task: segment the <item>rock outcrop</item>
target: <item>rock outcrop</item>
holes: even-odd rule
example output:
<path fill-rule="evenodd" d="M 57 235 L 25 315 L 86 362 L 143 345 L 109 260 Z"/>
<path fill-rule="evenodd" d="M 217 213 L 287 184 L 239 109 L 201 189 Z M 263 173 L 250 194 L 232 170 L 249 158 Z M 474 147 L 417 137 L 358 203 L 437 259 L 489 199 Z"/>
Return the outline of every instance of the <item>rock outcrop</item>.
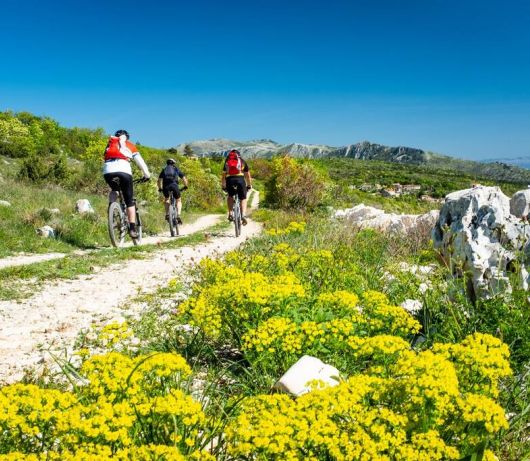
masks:
<path fill-rule="evenodd" d="M 512 201 L 497 187 L 478 186 L 471 189 L 462 190 L 447 195 L 438 220 L 432 234 L 435 248 L 439 249 L 441 253 L 455 273 L 468 273 L 471 277 L 472 297 L 486 298 L 512 289 L 507 275 L 518 265 L 521 269 L 519 273 L 522 287 L 528 290 L 529 277 L 526 267 L 530 255 L 528 242 L 530 235 L 530 226 L 517 216 L 524 216 L 528 214 L 528 195 L 526 190 L 516 193 Z"/>
<path fill-rule="evenodd" d="M 361 228 L 372 228 L 385 231 L 400 233 L 407 233 L 417 229 L 419 230 L 432 229 L 438 218 L 439 210 L 431 210 L 430 212 L 420 215 L 402 214 L 386 213 L 382 210 L 361 204 L 352 208 L 343 210 L 337 210 L 334 215 L 337 218 L 342 218 L 348 220 L 351 224 L 359 226 Z"/>

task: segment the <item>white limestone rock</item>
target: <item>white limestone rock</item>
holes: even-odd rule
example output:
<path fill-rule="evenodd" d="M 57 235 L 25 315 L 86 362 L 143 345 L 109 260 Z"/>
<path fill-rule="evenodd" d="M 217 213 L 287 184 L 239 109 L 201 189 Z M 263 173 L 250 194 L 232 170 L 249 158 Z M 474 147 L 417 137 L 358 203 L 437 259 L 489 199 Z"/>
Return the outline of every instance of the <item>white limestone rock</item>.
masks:
<path fill-rule="evenodd" d="M 94 213 L 94 210 L 88 199 L 81 199 L 76 202 L 76 204 L 75 208 L 77 213 L 81 214 L 90 213 Z"/>
<path fill-rule="evenodd" d="M 275 389 L 288 393 L 295 396 L 299 396 L 309 392 L 313 389 L 309 385 L 312 381 L 319 380 L 330 386 L 336 386 L 339 382 L 339 371 L 334 367 L 323 362 L 317 358 L 308 355 L 304 355 L 293 365 L 287 371 L 274 385 Z"/>
<path fill-rule="evenodd" d="M 510 199 L 497 187 L 478 186 L 448 194 L 432 235 L 435 248 L 439 249 L 443 257 L 450 261 L 455 273 L 467 272 L 471 277 L 474 297 L 490 297 L 502 292 L 512 290 L 507 276 L 517 258 L 524 264 L 530 255 L 528 244 L 530 233 L 530 227 L 510 213 Z M 528 289 L 529 276 L 525 266 L 521 272 L 521 284 L 524 289 Z"/>
<path fill-rule="evenodd" d="M 7 201 L 3 200 L 0 200 L 0 206 L 5 207 L 11 207 L 11 203 Z"/>
<path fill-rule="evenodd" d="M 416 230 L 432 229 L 438 218 L 439 210 L 432 210 L 422 215 L 413 215 L 386 213 L 382 210 L 361 204 L 352 208 L 343 210 L 337 210 L 334 215 L 335 218 L 339 218 L 346 219 L 348 222 L 361 228 L 369 228 L 398 233 L 407 233 Z"/>

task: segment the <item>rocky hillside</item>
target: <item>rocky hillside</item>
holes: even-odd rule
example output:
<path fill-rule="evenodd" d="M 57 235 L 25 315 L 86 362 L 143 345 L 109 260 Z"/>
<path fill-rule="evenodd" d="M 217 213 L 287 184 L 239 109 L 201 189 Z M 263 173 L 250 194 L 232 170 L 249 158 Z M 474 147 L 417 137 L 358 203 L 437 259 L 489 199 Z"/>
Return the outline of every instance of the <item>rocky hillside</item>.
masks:
<path fill-rule="evenodd" d="M 402 146 L 390 147 L 365 141 L 340 147 L 301 143 L 281 144 L 269 139 L 263 139 L 244 142 L 220 138 L 203 141 L 194 141 L 180 145 L 176 147 L 182 152 L 187 144 L 197 156 L 224 156 L 229 149 L 235 148 L 239 149 L 245 158 L 268 157 L 284 154 L 299 158 L 335 158 L 339 157 L 363 160 L 375 160 L 405 164 L 419 165 L 438 170 L 454 170 L 469 174 L 477 178 L 486 178 L 517 183 L 530 183 L 530 170 L 514 165 L 498 161 L 490 162 L 480 162 L 460 159 L 425 151 L 420 149 Z"/>

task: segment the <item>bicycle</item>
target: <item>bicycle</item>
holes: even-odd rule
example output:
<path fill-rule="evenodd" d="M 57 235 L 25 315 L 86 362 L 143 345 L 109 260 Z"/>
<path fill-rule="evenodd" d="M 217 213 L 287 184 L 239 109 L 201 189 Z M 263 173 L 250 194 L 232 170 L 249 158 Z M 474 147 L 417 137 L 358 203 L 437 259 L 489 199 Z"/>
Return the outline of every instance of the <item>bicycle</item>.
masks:
<path fill-rule="evenodd" d="M 242 221 L 241 216 L 241 210 L 239 196 L 237 192 L 237 186 L 233 185 L 232 188 L 235 192 L 233 198 L 232 215 L 235 231 L 235 237 L 239 237 L 241 233 Z"/>
<path fill-rule="evenodd" d="M 129 222 L 127 212 L 127 208 L 123 198 L 121 191 L 116 191 L 118 194 L 118 201 L 110 202 L 108 209 L 108 224 L 109 234 L 111 242 L 114 247 L 122 247 L 125 241 L 125 237 L 128 233 L 129 227 Z M 142 238 L 142 226 L 140 214 L 135 200 L 134 202 L 136 214 L 136 228 L 138 237 L 134 238 L 131 238 L 134 245 L 140 245 Z M 133 184 L 137 184 L 143 182 L 147 182 L 144 178 L 133 180 Z M 117 183 L 119 184 L 119 178 L 116 178 Z"/>
<path fill-rule="evenodd" d="M 180 218 L 176 204 L 176 199 L 174 195 L 173 190 L 169 190 L 169 199 L 168 218 L 170 233 L 172 237 L 179 235 L 179 218 Z M 187 189 L 187 186 L 185 186 L 179 190 L 181 192 Z"/>

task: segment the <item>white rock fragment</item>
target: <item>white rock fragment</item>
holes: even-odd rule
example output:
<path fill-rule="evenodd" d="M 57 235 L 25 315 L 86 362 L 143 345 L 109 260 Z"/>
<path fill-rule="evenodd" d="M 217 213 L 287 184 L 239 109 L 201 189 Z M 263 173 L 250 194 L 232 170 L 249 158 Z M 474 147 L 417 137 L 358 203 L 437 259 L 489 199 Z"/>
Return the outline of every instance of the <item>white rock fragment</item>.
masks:
<path fill-rule="evenodd" d="M 11 203 L 7 201 L 3 200 L 0 200 L 0 206 L 7 207 L 11 207 Z"/>
<path fill-rule="evenodd" d="M 308 355 L 304 355 L 293 365 L 287 371 L 275 384 L 274 388 L 283 392 L 289 393 L 295 396 L 299 396 L 309 392 L 312 390 L 310 383 L 316 380 L 321 381 L 330 386 L 336 386 L 339 382 L 339 371 L 334 367 L 323 362 L 317 358 Z"/>
<path fill-rule="evenodd" d="M 55 232 L 53 228 L 47 225 L 37 229 L 36 231 L 39 236 L 46 238 L 54 238 L 55 236 Z"/>
<path fill-rule="evenodd" d="M 94 213 L 94 210 L 88 199 L 81 199 L 76 202 L 75 211 L 80 214 L 90 213 Z"/>

